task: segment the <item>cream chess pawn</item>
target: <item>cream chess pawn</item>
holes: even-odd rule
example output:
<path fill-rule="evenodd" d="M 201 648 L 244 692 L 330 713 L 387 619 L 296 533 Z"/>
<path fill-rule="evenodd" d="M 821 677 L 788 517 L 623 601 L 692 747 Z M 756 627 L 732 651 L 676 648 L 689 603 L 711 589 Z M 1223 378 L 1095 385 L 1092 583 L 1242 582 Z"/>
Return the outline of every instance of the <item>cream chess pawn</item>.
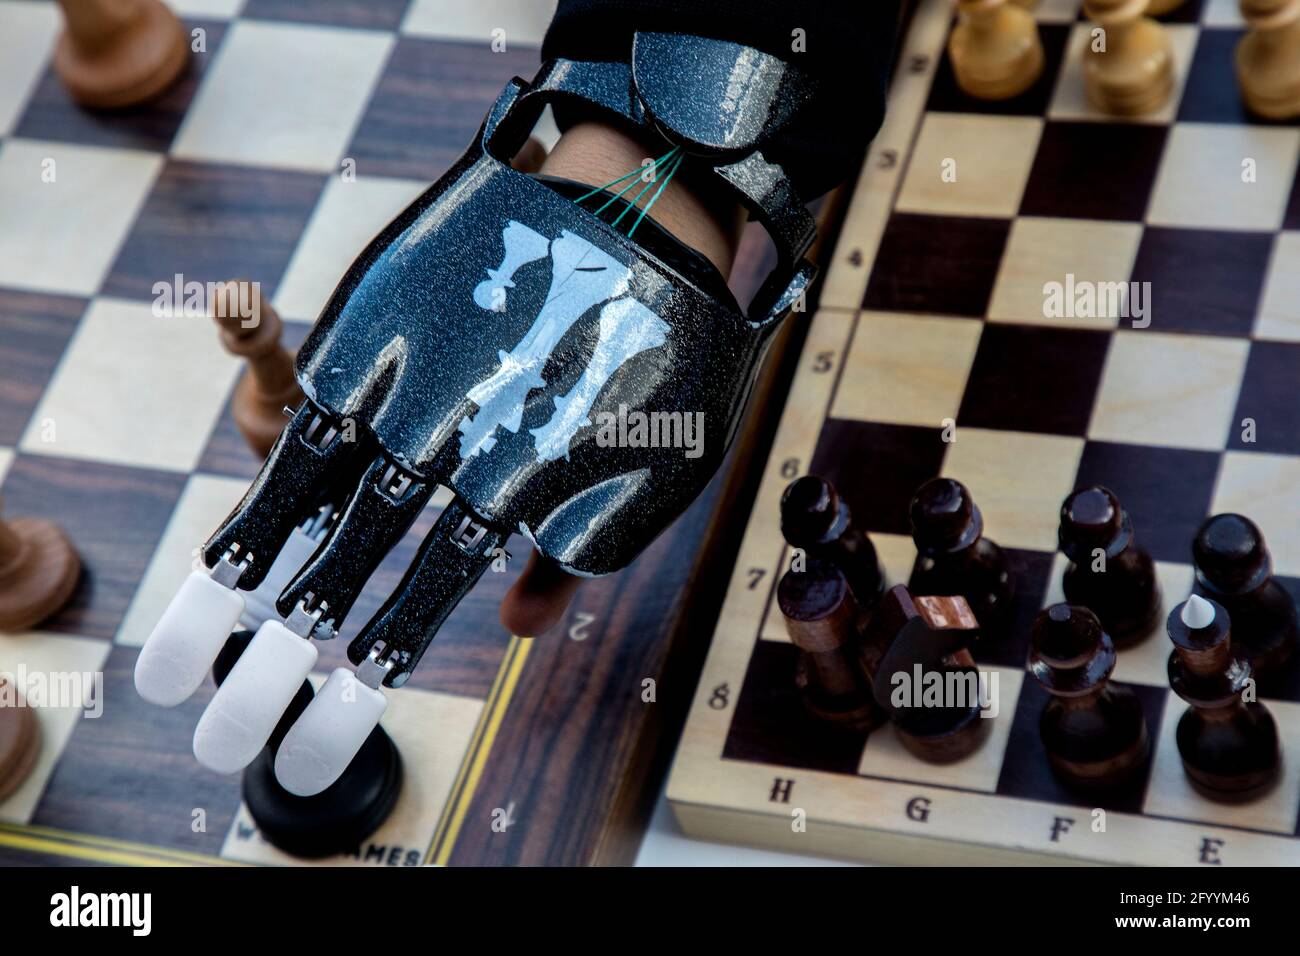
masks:
<path fill-rule="evenodd" d="M 1084 64 L 1085 84 L 1089 98 L 1101 110 L 1120 115 L 1138 115 L 1156 111 L 1167 102 L 1172 92 L 1174 80 L 1171 46 L 1165 27 L 1146 15 L 1147 0 L 1085 0 L 1084 11 L 1102 32 L 1099 36 L 1090 36 Z"/>
<path fill-rule="evenodd" d="M 999 100 L 1016 96 L 1031 87 L 1043 72 L 1044 56 L 1035 19 L 1021 7 L 1003 0 L 961 0 L 958 7 L 962 20 L 953 31 L 949 43 L 949 53 L 958 83 L 965 92 L 980 99 Z"/>
<path fill-rule="evenodd" d="M 1284 120 L 1300 117 L 1300 0 L 1240 0 L 1241 12 L 1251 29 L 1238 45 L 1236 56 L 1238 81 L 1244 101 L 1250 110 L 1267 119 Z"/>

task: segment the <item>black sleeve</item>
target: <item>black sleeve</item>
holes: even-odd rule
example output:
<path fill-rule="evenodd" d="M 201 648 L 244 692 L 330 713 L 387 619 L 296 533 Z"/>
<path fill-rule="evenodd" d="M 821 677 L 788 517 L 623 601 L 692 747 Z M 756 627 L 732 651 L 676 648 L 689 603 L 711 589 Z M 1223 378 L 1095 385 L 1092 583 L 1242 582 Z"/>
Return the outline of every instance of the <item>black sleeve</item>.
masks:
<path fill-rule="evenodd" d="M 542 56 L 582 60 L 629 60 L 632 34 L 639 30 L 689 33 L 748 45 L 800 67 L 816 79 L 819 90 L 797 121 L 767 152 L 769 159 L 782 165 L 805 201 L 819 196 L 852 174 L 882 121 L 885 95 L 900 16 L 900 0 L 617 0 L 560 0 L 543 45 Z M 803 51 L 795 50 L 796 36 L 802 39 Z"/>

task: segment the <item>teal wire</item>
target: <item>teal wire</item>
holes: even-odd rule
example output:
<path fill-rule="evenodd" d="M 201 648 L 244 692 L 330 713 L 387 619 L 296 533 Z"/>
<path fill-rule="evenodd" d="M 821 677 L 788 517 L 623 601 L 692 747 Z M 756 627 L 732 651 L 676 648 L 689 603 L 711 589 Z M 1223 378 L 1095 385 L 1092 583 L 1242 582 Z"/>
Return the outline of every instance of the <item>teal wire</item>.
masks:
<path fill-rule="evenodd" d="M 650 180 L 636 195 L 627 207 L 623 209 L 610 225 L 616 227 L 623 218 L 634 208 L 636 208 L 642 197 L 652 188 L 656 185 L 656 180 Z M 669 167 L 674 168 L 676 163 L 681 160 L 675 160 L 669 162 Z"/>
<path fill-rule="evenodd" d="M 620 191 L 609 198 L 599 207 L 595 210 L 595 214 L 599 215 L 614 202 L 618 199 L 622 198 L 624 194 L 638 183 L 639 179 L 633 179 L 627 184 Z"/>
<path fill-rule="evenodd" d="M 633 177 L 643 174 L 647 167 L 641 166 L 610 182 L 595 188 L 574 200 L 575 203 L 579 203 L 607 189 Z M 659 164 L 675 156 L 682 147 L 675 146 L 663 156 L 653 161 L 650 165 L 657 169 Z"/>
<path fill-rule="evenodd" d="M 677 170 L 681 165 L 684 157 L 679 156 L 672 164 L 659 188 L 651 198 L 645 207 L 640 213 L 628 232 L 628 237 L 631 238 L 641 221 L 650 210 L 669 183 Z"/>

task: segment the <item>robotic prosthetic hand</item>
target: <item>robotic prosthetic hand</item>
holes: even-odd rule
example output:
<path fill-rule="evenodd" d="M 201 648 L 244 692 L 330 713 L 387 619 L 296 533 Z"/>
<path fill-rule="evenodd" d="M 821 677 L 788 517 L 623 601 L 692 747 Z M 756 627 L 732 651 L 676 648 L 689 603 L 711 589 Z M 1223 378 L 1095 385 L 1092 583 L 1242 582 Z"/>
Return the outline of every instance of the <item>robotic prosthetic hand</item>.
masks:
<path fill-rule="evenodd" d="M 255 758 L 318 657 L 313 639 L 333 638 L 372 571 L 407 530 L 439 484 L 456 495 L 429 533 L 399 587 L 347 648 L 356 671 L 337 670 L 283 739 L 275 762 L 278 779 L 301 796 L 322 792 L 344 770 L 385 710 L 381 688 L 406 682 L 443 621 L 517 531 L 544 555 L 575 575 L 600 576 L 625 566 L 683 511 L 710 479 L 731 440 L 766 344 L 815 277 L 805 257 L 814 224 L 780 169 L 762 151 L 787 128 L 812 89 L 802 74 L 772 57 L 736 44 L 677 34 L 639 33 L 629 63 L 551 61 L 530 84 L 513 79 L 494 104 L 476 140 L 455 166 L 376 237 L 347 271 L 298 356 L 296 369 L 306 400 L 289 422 L 241 503 L 202 548 L 203 569 L 190 574 L 137 659 L 135 681 L 139 694 L 157 705 L 176 706 L 195 692 L 245 607 L 244 592 L 275 588 L 274 610 L 215 694 L 195 730 L 194 753 L 208 767 L 234 773 Z M 523 175 L 508 165 L 547 103 L 589 114 L 664 143 L 765 223 L 779 260 L 745 315 L 713 266 L 647 218 L 630 238 L 614 221 L 631 208 L 621 200 L 565 181 Z M 704 423 L 703 442 L 692 448 L 618 446 L 598 425 L 632 413 L 686 415 Z M 594 193 L 604 206 L 595 213 L 576 201 Z"/>

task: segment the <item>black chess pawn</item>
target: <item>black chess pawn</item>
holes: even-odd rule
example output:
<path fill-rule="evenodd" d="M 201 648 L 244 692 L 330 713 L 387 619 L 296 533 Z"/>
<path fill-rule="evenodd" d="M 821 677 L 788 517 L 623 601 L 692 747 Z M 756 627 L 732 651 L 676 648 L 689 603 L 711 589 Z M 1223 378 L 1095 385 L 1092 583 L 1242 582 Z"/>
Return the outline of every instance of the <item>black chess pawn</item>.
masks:
<path fill-rule="evenodd" d="M 880 658 L 874 669 L 874 691 L 877 703 L 888 713 L 900 741 L 913 755 L 931 763 L 950 763 L 970 755 L 985 741 L 991 721 L 984 718 L 983 684 L 969 649 L 980 627 L 966 600 L 959 596 L 912 596 L 906 587 L 898 585 L 887 591 L 871 620 L 865 638 Z"/>
<path fill-rule="evenodd" d="M 1198 593 L 1213 599 L 1225 608 L 1231 621 L 1234 647 L 1248 658 L 1257 681 L 1266 686 L 1275 685 L 1293 658 L 1297 645 L 1297 611 L 1294 599 L 1272 576 L 1271 558 L 1260 529 L 1249 519 L 1239 514 L 1221 514 L 1209 518 L 1197 532 L 1193 548 Z"/>
<path fill-rule="evenodd" d="M 780 505 L 782 535 L 792 547 L 801 549 L 810 557 L 832 562 L 842 570 L 863 617 L 877 604 L 884 589 L 884 579 L 875 549 L 867 535 L 854 525 L 849 508 L 828 480 L 809 474 L 793 481 L 783 492 Z"/>
<path fill-rule="evenodd" d="M 980 624 L 981 639 L 987 643 L 995 643 L 1008 632 L 1014 594 L 1014 578 L 1010 572 L 1006 555 L 999 546 L 984 536 L 982 515 L 964 484 L 948 478 L 934 478 L 922 484 L 909 505 L 912 534 L 920 558 L 908 584 L 912 593 L 963 597 Z"/>
<path fill-rule="evenodd" d="M 400 753 L 383 728 L 376 726 L 342 775 L 324 791 L 305 798 L 290 793 L 275 779 L 274 760 L 281 741 L 315 696 L 310 683 L 304 682 L 258 757 L 244 771 L 242 792 L 244 801 L 263 838 L 286 853 L 310 860 L 354 852 L 389 817 L 400 793 L 404 774 Z M 214 680 L 219 686 L 253 637 L 252 632 L 239 630 L 229 638 L 213 667 Z"/>
<path fill-rule="evenodd" d="M 1160 609 L 1161 599 L 1154 563 L 1149 554 L 1136 543 L 1132 520 L 1112 491 L 1099 485 L 1079 490 L 1067 497 L 1062 506 L 1058 538 L 1060 549 L 1071 562 L 1064 573 L 1063 588 L 1066 600 L 1072 604 L 1085 606 L 1094 612 L 1118 648 L 1129 646 L 1148 636 L 1154 629 Z"/>
<path fill-rule="evenodd" d="M 800 651 L 796 674 L 796 684 L 806 708 L 814 717 L 858 729 L 869 730 L 883 721 L 884 715 L 875 703 L 872 688 L 872 661 L 857 629 L 858 611 L 857 603 L 844 575 L 834 563 L 811 557 L 803 571 L 786 571 L 778 584 L 777 600 L 792 642 Z"/>
<path fill-rule="evenodd" d="M 1249 662 L 1232 654 L 1230 620 L 1226 610 L 1216 602 L 1194 594 L 1170 613 L 1166 628 L 1175 647 L 1169 661 L 1170 684 L 1175 693 L 1190 705 L 1177 724 L 1176 739 L 1186 774 L 1196 791 L 1209 798 L 1230 803 L 1254 798 L 1276 782 L 1280 765 L 1278 735 L 1274 719 L 1262 703 L 1254 700 Z"/>
<path fill-rule="evenodd" d="M 1053 696 L 1042 712 L 1039 726 L 1041 739 L 1053 769 L 1069 786 L 1089 792 L 1119 789 L 1133 782 L 1146 764 L 1150 749 L 1146 720 L 1137 697 L 1129 687 L 1108 683 L 1117 658 L 1114 643 L 1088 608 L 1061 603 L 1041 611 L 1032 625 L 1028 671 Z"/>

